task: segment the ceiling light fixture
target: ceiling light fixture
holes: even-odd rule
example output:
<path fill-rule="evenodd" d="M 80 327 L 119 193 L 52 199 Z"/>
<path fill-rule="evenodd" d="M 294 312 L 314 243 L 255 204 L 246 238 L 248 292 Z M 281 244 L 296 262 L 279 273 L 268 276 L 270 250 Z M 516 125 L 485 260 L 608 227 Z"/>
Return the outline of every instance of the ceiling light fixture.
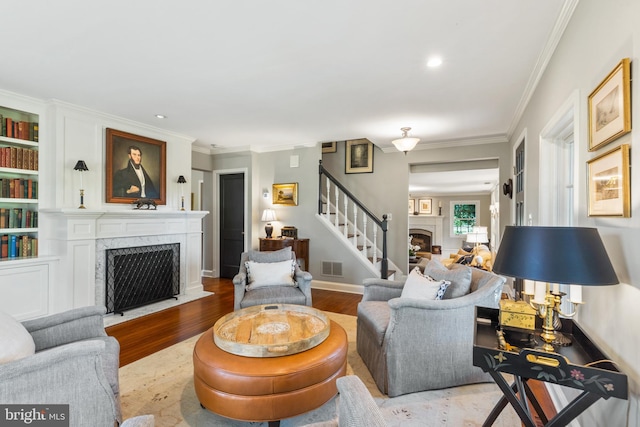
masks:
<path fill-rule="evenodd" d="M 412 129 L 409 127 L 404 127 L 400 129 L 403 133 L 402 138 L 394 140 L 392 142 L 396 148 L 400 151 L 404 152 L 405 154 L 413 149 L 419 141 L 419 138 L 409 137 L 408 132 Z"/>
<path fill-rule="evenodd" d="M 428 60 L 427 65 L 428 67 L 433 68 L 442 65 L 443 60 L 439 57 L 433 57 Z"/>
<path fill-rule="evenodd" d="M 156 114 L 155 117 L 159 119 L 166 119 L 167 117 L 166 115 L 160 114 Z"/>

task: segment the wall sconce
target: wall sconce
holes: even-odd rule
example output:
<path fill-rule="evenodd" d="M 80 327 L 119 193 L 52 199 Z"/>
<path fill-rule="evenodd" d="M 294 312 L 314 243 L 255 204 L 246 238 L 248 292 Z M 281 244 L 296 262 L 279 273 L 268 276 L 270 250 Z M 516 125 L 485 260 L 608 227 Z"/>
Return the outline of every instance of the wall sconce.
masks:
<path fill-rule="evenodd" d="M 181 184 L 185 184 L 187 182 L 184 176 L 182 175 L 181 174 L 178 178 L 177 183 L 180 184 L 181 194 L 181 209 L 179 210 L 183 211 L 185 210 L 184 205 L 183 185 Z"/>
<path fill-rule="evenodd" d="M 83 160 L 78 160 L 75 166 L 74 165 L 74 170 L 79 171 L 80 173 L 80 204 L 79 209 L 85 209 L 84 202 L 84 192 L 83 185 L 82 172 L 87 171 L 88 171 L 88 168 L 86 164 Z"/>
<path fill-rule="evenodd" d="M 271 238 L 272 237 L 273 227 L 271 223 L 271 221 L 277 221 L 276 215 L 274 210 L 272 209 L 265 209 L 263 212 L 261 220 L 264 222 L 267 222 L 265 229 L 266 236 L 267 238 Z"/>

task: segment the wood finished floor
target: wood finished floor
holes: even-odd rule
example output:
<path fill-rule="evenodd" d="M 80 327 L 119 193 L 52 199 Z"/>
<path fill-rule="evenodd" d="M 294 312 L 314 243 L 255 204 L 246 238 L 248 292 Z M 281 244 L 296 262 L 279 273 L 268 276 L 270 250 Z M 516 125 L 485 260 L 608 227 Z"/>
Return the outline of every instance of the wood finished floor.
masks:
<path fill-rule="evenodd" d="M 203 278 L 204 290 L 214 292 L 213 295 L 106 328 L 107 334 L 118 339 L 121 347 L 120 360 L 121 367 L 126 365 L 205 331 L 214 325 L 219 318 L 233 310 L 233 285 L 230 279 Z M 357 306 L 363 296 L 356 294 L 312 289 L 313 306 L 320 310 L 356 316 Z M 551 417 L 556 413 L 546 389 L 538 381 L 528 381 L 547 415 Z M 538 420 L 537 426 L 543 424 Z"/>

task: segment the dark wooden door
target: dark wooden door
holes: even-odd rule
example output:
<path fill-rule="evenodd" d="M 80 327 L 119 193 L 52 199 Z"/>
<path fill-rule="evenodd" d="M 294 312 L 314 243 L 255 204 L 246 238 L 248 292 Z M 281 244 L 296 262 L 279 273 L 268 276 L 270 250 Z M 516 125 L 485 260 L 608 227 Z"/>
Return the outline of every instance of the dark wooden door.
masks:
<path fill-rule="evenodd" d="M 226 174 L 220 176 L 220 190 L 219 188 L 220 199 L 220 277 L 227 278 L 231 278 L 238 273 L 241 254 L 244 250 L 244 173 L 237 173 L 235 174 Z"/>

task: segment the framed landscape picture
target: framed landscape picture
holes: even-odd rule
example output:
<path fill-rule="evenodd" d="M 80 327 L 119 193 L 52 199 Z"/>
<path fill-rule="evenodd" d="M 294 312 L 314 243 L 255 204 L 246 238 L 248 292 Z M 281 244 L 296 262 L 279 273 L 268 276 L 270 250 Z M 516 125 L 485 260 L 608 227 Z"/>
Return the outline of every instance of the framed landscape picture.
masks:
<path fill-rule="evenodd" d="M 413 214 L 415 211 L 415 200 L 413 199 L 409 199 L 408 206 L 408 212 L 409 214 Z"/>
<path fill-rule="evenodd" d="M 298 206 L 298 183 L 286 183 L 284 184 L 273 184 L 272 193 L 272 203 L 274 204 Z"/>
<path fill-rule="evenodd" d="M 589 152 L 602 147 L 621 136 L 631 131 L 630 73 L 630 58 L 624 58 L 588 97 L 589 138 Z"/>
<path fill-rule="evenodd" d="M 587 162 L 588 168 L 588 216 L 603 216 L 630 217 L 630 182 L 629 159 L 629 144 L 624 144 Z"/>
<path fill-rule="evenodd" d="M 131 203 L 141 198 L 148 198 L 154 200 L 157 205 L 166 205 L 166 142 L 113 129 L 106 128 L 106 169 L 105 173 L 106 191 L 106 203 Z"/>
<path fill-rule="evenodd" d="M 362 173 L 373 173 L 373 144 L 365 138 L 362 139 L 346 141 L 345 145 L 346 149 L 345 164 L 345 174 Z"/>

